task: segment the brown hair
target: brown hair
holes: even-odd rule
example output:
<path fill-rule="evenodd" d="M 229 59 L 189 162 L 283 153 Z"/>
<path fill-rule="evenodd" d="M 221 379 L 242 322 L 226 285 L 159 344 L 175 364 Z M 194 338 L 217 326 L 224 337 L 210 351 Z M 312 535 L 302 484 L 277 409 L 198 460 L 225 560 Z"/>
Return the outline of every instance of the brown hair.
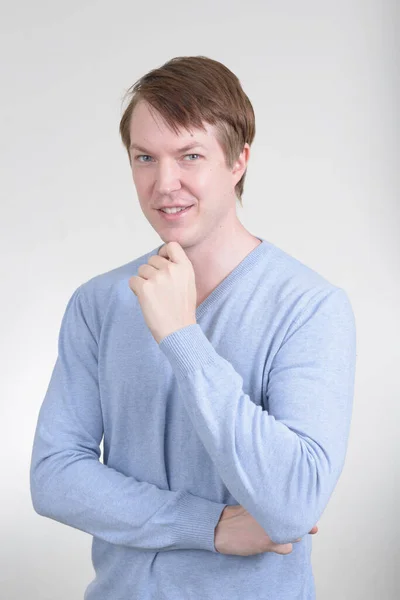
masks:
<path fill-rule="evenodd" d="M 227 167 L 232 169 L 246 142 L 250 147 L 255 136 L 255 116 L 251 102 L 243 90 L 237 76 L 221 63 L 204 56 L 184 56 L 173 58 L 160 67 L 152 70 L 135 82 L 127 91 L 125 97 L 130 95 L 130 100 L 121 119 L 119 129 L 123 144 L 127 150 L 129 158 L 130 137 L 129 128 L 131 115 L 139 100 L 143 100 L 160 113 L 169 127 L 177 134 L 179 128 L 200 128 L 205 130 L 203 121 L 216 126 L 218 140 L 223 150 Z M 241 205 L 246 169 L 241 179 L 235 186 L 235 193 Z"/>

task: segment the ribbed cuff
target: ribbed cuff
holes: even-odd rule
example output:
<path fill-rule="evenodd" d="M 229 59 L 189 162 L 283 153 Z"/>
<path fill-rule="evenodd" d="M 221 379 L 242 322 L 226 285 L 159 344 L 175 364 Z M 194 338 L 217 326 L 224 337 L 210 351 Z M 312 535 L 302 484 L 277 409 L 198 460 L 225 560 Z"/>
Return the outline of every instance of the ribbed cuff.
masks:
<path fill-rule="evenodd" d="M 215 547 L 215 529 L 220 519 L 220 517 L 227 504 L 214 502 L 198 496 L 193 495 L 188 492 L 183 492 L 178 509 L 178 521 L 175 527 L 178 533 L 178 540 L 185 540 L 190 548 L 195 549 L 205 550 L 218 553 Z"/>
<path fill-rule="evenodd" d="M 185 375 L 208 364 L 216 364 L 221 357 L 216 351 L 198 323 L 189 325 L 170 334 L 161 340 L 159 347 L 169 360 L 175 373 Z"/>

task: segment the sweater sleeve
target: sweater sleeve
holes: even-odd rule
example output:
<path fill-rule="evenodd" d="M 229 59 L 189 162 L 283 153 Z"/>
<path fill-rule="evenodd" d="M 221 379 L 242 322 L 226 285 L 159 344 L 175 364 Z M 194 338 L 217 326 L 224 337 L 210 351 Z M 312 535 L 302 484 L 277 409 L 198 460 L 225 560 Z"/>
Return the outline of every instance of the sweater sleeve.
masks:
<path fill-rule="evenodd" d="M 306 535 L 319 520 L 336 485 L 344 465 L 351 420 L 356 356 L 356 336 L 354 315 L 346 293 L 340 287 L 326 293 L 317 293 L 292 323 L 271 364 L 265 400 L 268 411 L 252 402 L 243 389 L 243 379 L 230 363 L 217 353 L 197 323 L 175 331 L 161 340 L 159 346 L 168 358 L 176 376 L 182 398 L 191 420 L 223 481 L 233 496 L 256 520 L 275 544 L 289 543 Z"/>
<path fill-rule="evenodd" d="M 199 549 L 217 552 L 214 543 L 215 528 L 226 504 L 216 503 L 181 490 L 173 491 L 162 489 L 145 481 L 139 481 L 101 463 L 100 459 L 100 445 L 103 435 L 103 425 L 98 382 L 97 343 L 89 324 L 87 307 L 85 315 L 84 293 L 81 286 L 75 290 L 68 303 L 62 321 L 58 342 L 58 355 L 46 394 L 39 412 L 32 452 L 30 472 L 30 485 L 33 507 L 37 513 L 78 529 L 108 542 L 144 550 L 163 551 L 182 549 Z"/>

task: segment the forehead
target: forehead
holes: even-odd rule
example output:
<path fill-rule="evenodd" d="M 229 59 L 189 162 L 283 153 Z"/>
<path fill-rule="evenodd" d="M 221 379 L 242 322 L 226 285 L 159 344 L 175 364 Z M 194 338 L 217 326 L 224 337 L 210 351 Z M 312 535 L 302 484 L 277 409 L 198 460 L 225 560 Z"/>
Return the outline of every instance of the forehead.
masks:
<path fill-rule="evenodd" d="M 160 114 L 154 109 L 149 107 L 144 101 L 139 101 L 133 111 L 130 122 L 130 138 L 131 142 L 142 146 L 149 146 L 153 145 L 159 147 L 162 145 L 171 149 L 198 141 L 204 146 L 208 148 L 214 148 L 219 146 L 216 137 L 215 126 L 208 123 L 204 122 L 205 131 L 194 127 L 189 131 L 183 128 L 178 129 L 178 135 L 169 127 Z"/>

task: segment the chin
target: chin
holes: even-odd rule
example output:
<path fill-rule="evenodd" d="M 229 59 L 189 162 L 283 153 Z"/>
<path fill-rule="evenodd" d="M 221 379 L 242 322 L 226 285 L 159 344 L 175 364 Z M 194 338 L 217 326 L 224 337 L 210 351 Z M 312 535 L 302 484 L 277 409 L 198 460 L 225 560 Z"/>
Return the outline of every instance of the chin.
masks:
<path fill-rule="evenodd" d="M 181 235 L 175 233 L 177 232 L 171 232 L 167 233 L 163 232 L 159 233 L 160 237 L 164 242 L 164 243 L 168 243 L 174 241 L 175 241 L 183 245 L 184 240 L 185 236 L 181 234 Z"/>
<path fill-rule="evenodd" d="M 186 232 L 182 230 L 182 232 L 171 231 L 169 232 L 158 232 L 159 235 L 162 241 L 166 244 L 166 243 L 175 242 L 179 243 L 182 248 L 189 247 L 191 246 L 190 240 L 188 235 L 186 235 Z"/>

